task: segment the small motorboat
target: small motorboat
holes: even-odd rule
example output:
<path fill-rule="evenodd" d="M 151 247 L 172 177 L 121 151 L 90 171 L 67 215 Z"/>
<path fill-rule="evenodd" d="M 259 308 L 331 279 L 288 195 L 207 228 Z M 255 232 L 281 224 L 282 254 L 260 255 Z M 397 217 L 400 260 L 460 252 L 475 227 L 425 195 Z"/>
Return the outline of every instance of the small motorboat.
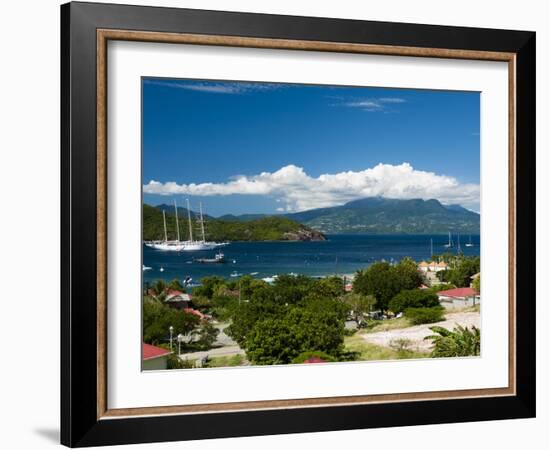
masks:
<path fill-rule="evenodd" d="M 199 258 L 195 259 L 196 262 L 201 263 L 224 263 L 226 262 L 224 253 L 218 252 L 215 256 L 214 258 Z"/>

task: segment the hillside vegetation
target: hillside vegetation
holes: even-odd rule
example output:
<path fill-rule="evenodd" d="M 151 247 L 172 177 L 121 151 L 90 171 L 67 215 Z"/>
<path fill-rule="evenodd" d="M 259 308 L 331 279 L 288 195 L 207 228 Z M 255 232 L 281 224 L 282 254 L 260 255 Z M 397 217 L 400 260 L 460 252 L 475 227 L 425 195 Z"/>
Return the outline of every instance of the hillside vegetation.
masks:
<path fill-rule="evenodd" d="M 326 240 L 323 234 L 286 217 L 278 216 L 269 216 L 249 221 L 227 221 L 210 218 L 206 219 L 205 232 L 207 240 L 220 241 L 297 241 Z M 143 204 L 143 240 L 160 240 L 164 238 L 163 218 L 161 209 Z M 168 240 L 176 239 L 176 222 L 174 214 L 166 212 Z M 178 209 L 180 234 L 180 239 L 185 240 L 189 239 L 187 216 L 183 216 Z M 194 238 L 201 238 L 199 225 L 196 220 L 196 216 L 193 212 L 192 219 Z"/>

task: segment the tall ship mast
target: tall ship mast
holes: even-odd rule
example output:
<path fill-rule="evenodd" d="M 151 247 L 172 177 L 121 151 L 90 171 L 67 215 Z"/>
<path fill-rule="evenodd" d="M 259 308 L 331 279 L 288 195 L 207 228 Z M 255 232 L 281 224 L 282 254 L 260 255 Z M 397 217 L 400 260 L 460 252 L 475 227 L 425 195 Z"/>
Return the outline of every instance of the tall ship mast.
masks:
<path fill-rule="evenodd" d="M 191 243 L 195 242 L 193 240 L 192 226 L 191 215 L 189 199 L 186 199 L 187 211 L 188 216 L 189 232 L 189 241 L 187 241 Z"/>
<path fill-rule="evenodd" d="M 449 237 L 448 244 L 445 244 L 444 247 L 449 248 L 453 246 L 453 243 L 451 237 L 451 232 L 449 231 L 448 235 Z"/>
<path fill-rule="evenodd" d="M 202 241 L 203 243 L 207 240 L 205 240 L 205 235 L 204 222 L 202 208 L 202 202 L 199 202 L 200 221 L 201 228 L 202 234 Z"/>
<path fill-rule="evenodd" d="M 199 203 L 199 221 L 201 229 L 202 240 L 193 240 L 192 224 L 189 201 L 190 200 L 186 199 L 188 212 L 189 230 L 189 241 L 185 242 L 183 250 L 186 251 L 194 251 L 211 250 L 223 246 L 227 245 L 227 243 L 222 243 L 210 241 L 206 241 L 205 234 L 204 220 L 202 208 L 202 202 Z"/>
<path fill-rule="evenodd" d="M 177 206 L 175 199 L 174 201 L 175 214 L 176 228 L 176 240 L 169 241 L 168 237 L 166 219 L 166 213 L 164 209 L 162 210 L 163 218 L 164 240 L 154 241 L 146 241 L 144 244 L 148 247 L 158 250 L 167 251 L 183 251 L 185 243 L 180 240 L 179 224 Z"/>

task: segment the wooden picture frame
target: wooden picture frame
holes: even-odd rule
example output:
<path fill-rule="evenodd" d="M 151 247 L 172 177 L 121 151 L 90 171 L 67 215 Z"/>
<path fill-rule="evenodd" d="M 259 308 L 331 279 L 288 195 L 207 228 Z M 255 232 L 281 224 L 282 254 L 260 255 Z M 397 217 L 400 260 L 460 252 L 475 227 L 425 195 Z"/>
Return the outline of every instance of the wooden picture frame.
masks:
<path fill-rule="evenodd" d="M 531 269 L 535 260 L 535 33 L 529 32 L 359 21 L 85 3 L 69 3 L 61 7 L 61 56 L 62 227 L 61 400 L 61 442 L 69 446 L 84 446 L 302 432 L 530 417 L 535 416 L 535 273 Z M 110 409 L 107 404 L 106 322 L 107 225 L 107 119 L 106 115 L 107 93 L 107 43 L 116 40 L 352 53 L 505 61 L 509 68 L 509 270 L 509 384 L 507 388 L 284 400 L 256 402 L 220 403 L 197 406 L 181 405 L 127 409 Z"/>

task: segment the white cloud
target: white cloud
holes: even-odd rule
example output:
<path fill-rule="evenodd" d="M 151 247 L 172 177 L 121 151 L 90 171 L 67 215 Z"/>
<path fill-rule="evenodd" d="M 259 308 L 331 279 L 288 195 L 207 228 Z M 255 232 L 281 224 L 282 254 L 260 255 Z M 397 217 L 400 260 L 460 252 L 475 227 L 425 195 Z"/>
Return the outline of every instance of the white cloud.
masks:
<path fill-rule="evenodd" d="M 280 85 L 272 83 L 231 82 L 213 81 L 196 81 L 190 82 L 185 80 L 177 81 L 170 81 L 159 79 L 147 79 L 143 82 L 147 84 L 171 88 L 189 90 L 217 94 L 242 94 L 250 92 L 265 91 L 276 89 L 280 87 Z"/>
<path fill-rule="evenodd" d="M 435 198 L 446 204 L 459 204 L 474 210 L 479 210 L 480 189 L 478 184 L 462 184 L 454 177 L 414 169 L 408 162 L 399 165 L 379 164 L 374 167 L 359 171 L 349 171 L 332 174 L 323 174 L 317 177 L 310 176 L 300 166 L 288 165 L 274 172 L 264 172 L 254 175 L 239 175 L 223 183 L 178 184 L 174 182 L 163 183 L 153 180 L 142 187 L 145 194 L 172 195 L 220 196 L 235 195 L 263 195 L 272 197 L 284 204 L 284 211 L 301 211 L 315 208 L 339 205 L 355 199 L 376 196 L 401 199 L 421 198 L 425 200 Z"/>
<path fill-rule="evenodd" d="M 365 111 L 373 112 L 378 111 L 387 111 L 389 103 L 394 105 L 407 102 L 404 98 L 394 97 L 382 97 L 380 98 L 372 98 L 356 100 L 342 103 L 336 106 L 342 106 L 354 108 L 359 108 Z"/>

